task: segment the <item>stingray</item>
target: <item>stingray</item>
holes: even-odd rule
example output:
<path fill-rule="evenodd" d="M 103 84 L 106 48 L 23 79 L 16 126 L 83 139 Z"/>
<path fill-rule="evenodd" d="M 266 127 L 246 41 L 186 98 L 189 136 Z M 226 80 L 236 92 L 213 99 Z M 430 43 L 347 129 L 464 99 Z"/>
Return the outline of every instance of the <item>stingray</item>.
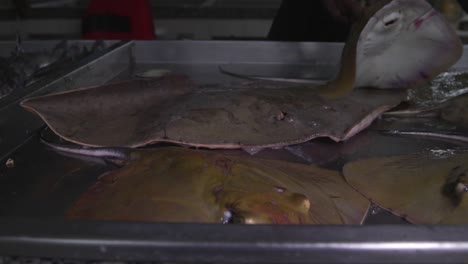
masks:
<path fill-rule="evenodd" d="M 448 21 L 425 1 L 413 0 L 408 1 L 400 0 L 398 1 L 374 1 L 378 4 L 370 7 L 375 10 L 383 6 L 384 7 L 367 21 L 364 19 L 356 23 L 346 46 L 348 53 L 357 46 L 356 54 L 346 57 L 347 53 L 343 53 L 343 60 L 350 59 L 351 56 L 355 56 L 356 62 L 356 76 L 355 87 L 369 86 L 380 88 L 400 88 L 416 87 L 433 78 L 442 70 L 444 70 L 460 57 L 462 50 L 462 46 L 460 40 Z M 326 80 L 301 78 L 290 78 L 278 76 L 264 76 L 256 75 L 254 68 L 248 67 L 248 74 L 227 65 L 223 65 L 219 68 L 221 72 L 235 77 L 257 80 L 268 80 L 299 83 L 320 83 Z M 299 75 L 317 75 L 303 72 Z M 424 53 L 433 55 L 426 57 Z M 360 35 L 356 34 L 361 29 Z M 446 50 L 445 44 L 449 45 Z"/>
<path fill-rule="evenodd" d="M 152 222 L 234 223 L 257 224 L 361 224 L 370 204 L 368 200 L 349 186 L 339 172 L 295 163 L 248 158 L 220 154 L 210 151 L 204 151 L 173 147 L 138 150 L 133 150 L 125 166 L 102 175 L 97 182 L 82 194 L 66 214 L 67 218 L 78 219 L 127 221 Z"/>
<path fill-rule="evenodd" d="M 445 20 L 424 1 L 404 0 L 380 1 L 366 12 L 361 21 L 353 26 L 353 31 L 343 51 L 343 58 L 337 78 L 322 86 L 317 87 L 284 85 L 274 88 L 266 87 L 246 88 L 220 87 L 216 89 L 198 89 L 187 77 L 171 74 L 153 79 L 142 79 L 87 88 L 28 99 L 22 102 L 22 106 L 40 116 L 57 134 L 70 141 L 89 146 L 123 146 L 136 147 L 159 142 L 166 142 L 206 148 L 255 148 L 277 147 L 305 142 L 317 137 L 328 137 L 336 141 L 346 140 L 365 128 L 382 113 L 399 104 L 405 97 L 405 91 L 392 89 L 352 89 L 356 86 L 368 86 L 380 88 L 397 88 L 408 87 L 428 80 L 455 62 L 461 54 L 460 41 Z M 432 59 L 438 55 L 436 63 Z"/>
<path fill-rule="evenodd" d="M 468 190 L 468 151 L 444 150 L 438 149 L 422 153 L 399 156 L 366 159 L 349 163 L 344 168 L 344 176 L 349 183 L 376 204 L 409 221 L 416 224 L 468 224 L 468 198 L 465 194 Z"/>

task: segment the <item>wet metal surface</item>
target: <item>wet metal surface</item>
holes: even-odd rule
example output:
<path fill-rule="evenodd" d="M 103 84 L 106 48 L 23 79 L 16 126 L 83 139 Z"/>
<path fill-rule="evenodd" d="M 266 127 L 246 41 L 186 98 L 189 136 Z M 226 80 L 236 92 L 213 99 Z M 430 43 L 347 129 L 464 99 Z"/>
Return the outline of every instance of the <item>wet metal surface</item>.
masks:
<path fill-rule="evenodd" d="M 91 56 L 80 61 L 59 73 L 55 73 L 28 86 L 17 94 L 14 93 L 0 100 L 0 159 L 3 160 L 35 133 L 36 130 L 44 124 L 41 121 L 20 107 L 19 103 L 24 97 L 35 96 L 55 91 L 71 89 L 83 86 L 96 85 L 107 82 L 112 76 L 121 72 L 129 67 L 130 57 L 130 52 L 132 44 L 127 44 L 117 44 L 102 53 Z"/>
<path fill-rule="evenodd" d="M 74 82 L 64 86 L 63 83 L 70 83 L 66 77 L 53 82 L 57 88 L 62 90 L 102 83 L 108 80 L 114 81 L 134 78 L 135 73 L 155 68 L 166 69 L 187 74 L 197 82 L 206 85 L 223 83 L 228 84 L 249 82 L 221 74 L 218 69 L 219 63 L 229 63 L 233 65 L 243 65 L 247 62 L 251 68 L 256 65 L 264 75 L 270 68 L 272 76 L 276 76 L 282 67 L 288 69 L 290 65 L 304 65 L 304 69 L 325 68 L 323 72 L 317 70 L 317 76 L 323 79 L 329 79 L 337 62 L 340 45 L 298 44 L 253 43 L 167 42 L 136 42 L 134 49 L 135 68 L 129 63 L 124 67 L 125 59 L 129 59 L 132 43 L 119 48 L 100 58 L 95 62 L 83 66 L 84 72 L 75 72 Z M 37 131 L 42 125 L 39 119 L 14 104 L 0 112 L 0 120 L 11 123 L 2 126 L 0 141 L 2 173 L 0 177 L 2 192 L 0 204 L 16 209 L 3 210 L 2 215 L 15 216 L 48 216 L 42 210 L 33 210 L 28 212 L 27 208 L 33 208 L 35 203 L 40 203 L 40 197 L 22 195 L 20 200 L 14 198 L 17 193 L 27 193 L 31 185 L 37 186 L 29 177 L 39 179 L 49 177 L 40 175 L 58 175 L 63 178 L 75 166 L 72 158 L 62 158 L 51 152 L 44 151 L 45 147 L 37 142 Z M 322 165 L 339 170 L 347 161 L 376 156 L 404 154 L 435 148 L 437 149 L 457 147 L 457 143 L 420 138 L 398 137 L 380 134 L 377 129 L 401 129 L 409 127 L 414 128 L 420 121 L 422 126 L 436 126 L 440 123 L 421 122 L 420 118 L 415 122 L 395 121 L 384 119 L 376 121 L 369 129 L 342 143 L 320 140 L 290 147 L 293 151 L 281 150 L 263 150 L 259 157 L 265 156 L 274 159 L 298 160 L 305 163 Z M 51 206 L 55 201 L 49 201 L 49 215 L 61 216 L 60 206 Z M 112 62 L 121 67 L 119 71 L 107 71 L 100 75 L 99 69 L 106 68 Z M 17 159 L 15 168 L 9 169 L 5 166 L 7 159 Z M 317 58 L 301 57 L 303 52 L 313 52 Z M 97 177 L 100 172 L 90 169 L 88 177 Z M 291 72 L 281 77 L 303 77 L 300 70 L 298 76 L 293 76 Z M 86 183 L 74 186 L 74 192 L 79 192 L 78 186 L 86 187 Z M 48 195 L 47 189 L 41 191 L 45 200 Z M 42 93 L 52 90 L 52 88 L 40 88 Z M 40 163 L 41 170 L 35 170 L 35 166 Z M 325 153 L 329 157 L 316 157 Z M 20 202 L 15 207 L 11 201 Z M 55 167 L 56 162 L 64 164 Z M 322 142 L 321 146 L 316 146 L 317 142 Z M 266 53 L 274 54 L 267 58 Z M 25 133 L 20 139 L 17 135 Z M 54 207 L 58 211 L 50 212 Z M 265 51 L 259 53 L 259 48 Z M 214 53 L 207 53 L 208 49 Z M 254 54 L 260 58 L 253 58 Z M 255 60 L 259 64 L 252 64 Z M 286 53 L 287 48 L 292 49 Z M 252 55 L 247 57 L 244 53 Z M 12 152 L 7 151 L 18 148 Z"/>
<path fill-rule="evenodd" d="M 312 76 L 321 79 L 331 79 L 336 71 L 341 45 L 337 44 L 254 42 L 135 42 L 127 44 L 83 65 L 66 77 L 60 78 L 37 90 L 41 93 L 99 84 L 132 78 L 136 73 L 155 68 L 167 69 L 187 74 L 197 82 L 206 85 L 243 83 L 247 81 L 220 74 L 217 66 L 228 64 L 232 67 L 249 68 L 252 72 L 256 67 L 262 75 L 269 73 L 273 76 L 298 78 L 305 77 L 309 69 L 315 72 Z M 105 165 L 59 156 L 39 143 L 37 134 L 43 123 L 35 116 L 14 104 L 0 110 L 0 221 L 6 221 L 0 230 L 0 243 L 17 243 L 14 234 L 6 232 L 8 225 L 19 227 L 43 219 L 58 221 L 57 229 L 52 228 L 49 233 L 36 230 L 36 236 L 54 238 L 68 232 L 61 233 L 60 228 L 67 229 L 70 223 L 62 222 L 64 210 L 106 169 Z M 421 138 L 388 136 L 380 134 L 378 129 L 399 129 L 419 127 L 442 127 L 447 125 L 439 122 L 419 120 L 414 122 L 389 119 L 376 120 L 370 128 L 345 142 L 337 143 L 326 140 L 320 140 L 295 146 L 293 153 L 282 149 L 261 151 L 257 156 L 274 159 L 278 158 L 312 164 L 319 164 L 327 168 L 339 169 L 348 161 L 369 157 L 412 153 L 424 150 L 440 150 L 465 147 L 457 143 Z M 86 229 L 83 239 L 92 231 L 114 232 L 117 237 L 129 228 L 164 228 L 158 224 L 137 226 L 121 224 L 117 227 L 103 223 L 89 223 L 83 227 L 77 223 L 73 230 Z M 375 207 L 365 223 L 370 224 L 405 224 L 405 222 Z M 363 231 L 369 240 L 392 230 L 406 230 L 398 227 L 381 226 L 381 228 Z M 291 226 L 290 232 L 282 230 L 282 236 L 275 236 L 275 229 L 269 229 L 270 239 L 279 243 L 298 232 Z M 353 240 L 345 235 L 360 230 L 344 227 L 330 232 L 335 238 Z M 454 69 L 460 71 L 468 69 L 468 59 L 466 54 Z M 91 241 L 112 247 L 98 236 L 89 236 Z M 179 227 L 170 225 L 164 227 L 168 234 L 176 234 Z M 51 245 L 49 242 L 29 241 L 27 245 Z M 231 233 L 214 226 L 219 236 Z M 14 159 L 14 167 L 7 168 L 7 159 Z M 184 225 L 185 230 L 196 230 L 198 226 Z M 91 245 L 73 240 L 69 245 Z M 23 232 L 34 233 L 34 224 Z M 30 218 L 24 222 L 6 219 Z M 196 233 L 201 240 L 210 236 Z M 244 152 L 231 150 L 240 155 L 249 155 Z M 431 232 L 423 234 L 430 240 Z M 363 252 L 354 247 L 350 251 Z M 424 232 L 416 227 L 415 233 Z M 19 250 L 13 251 L 15 254 L 22 254 Z M 23 254 L 39 252 L 33 250 Z M 256 227 L 250 227 L 252 234 Z M 0 254 L 7 252 L 0 248 Z M 193 246 L 186 244 L 187 250 Z M 290 71 L 291 68 L 303 70 Z M 2 234 L 7 234 L 7 241 Z M 322 244 L 326 249 L 329 244 Z M 265 227 L 257 227 L 265 231 Z M 311 231 L 317 231 L 315 226 Z M 396 238 L 388 236 L 389 240 Z"/>

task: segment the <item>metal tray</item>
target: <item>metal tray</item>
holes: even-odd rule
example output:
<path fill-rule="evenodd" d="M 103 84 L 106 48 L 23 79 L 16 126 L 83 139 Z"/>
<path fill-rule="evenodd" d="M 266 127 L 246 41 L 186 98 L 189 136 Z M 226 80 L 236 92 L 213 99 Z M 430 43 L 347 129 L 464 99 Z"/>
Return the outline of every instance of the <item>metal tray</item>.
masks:
<path fill-rule="evenodd" d="M 131 61 L 130 43 L 125 44 L 112 41 L 106 43 L 107 48 L 96 53 L 65 65 L 58 70 L 46 75 L 21 89 L 16 90 L 10 95 L 0 100 L 0 160 L 2 160 L 34 133 L 35 128 L 36 129 L 43 124 L 40 120 L 33 118 L 19 106 L 19 102 L 27 96 L 34 96 L 44 94 L 49 92 L 70 89 L 75 87 L 101 84 L 109 81 L 112 76 L 125 70 L 129 67 Z M 23 44 L 23 48 L 27 51 L 40 51 L 53 48 L 58 42 L 46 41 L 48 42 L 27 42 Z M 0 42 L 1 56 L 7 56 L 13 49 L 16 43 Z M 80 44 L 87 46 L 92 46 L 92 41 L 85 41 Z M 125 52 L 119 52 L 122 48 Z"/>
<path fill-rule="evenodd" d="M 241 226 L 151 223 L 129 223 L 78 221 L 66 221 L 62 214 L 82 192 L 107 168 L 103 165 L 61 156 L 47 149 L 39 143 L 37 134 L 43 122 L 17 105 L 22 97 L 0 109 L 0 255 L 39 257 L 54 257 L 89 260 L 144 260 L 198 263 L 248 263 L 381 262 L 411 261 L 416 262 L 459 262 L 468 260 L 468 231 L 467 227 L 418 226 L 408 225 L 402 220 L 380 210 L 371 213 L 364 226 Z M 222 41 L 134 41 L 116 44 L 104 53 L 81 62 L 68 72 L 36 84 L 27 96 L 133 78 L 135 73 L 154 68 L 168 69 L 190 75 L 199 84 L 240 83 L 244 80 L 224 75 L 219 72 L 219 65 L 238 71 L 283 77 L 329 79 L 336 73 L 343 44 Z M 339 168 L 347 161 L 368 156 L 410 153 L 427 147 L 436 148 L 460 147 L 448 142 L 382 136 L 371 128 L 348 141 L 340 144 L 339 159 L 325 166 Z M 468 59 L 466 54 L 454 68 L 460 70 L 468 69 Z M 8 158 L 15 161 L 15 168 L 6 168 L 5 163 Z M 387 125 L 379 121 L 376 126 Z"/>

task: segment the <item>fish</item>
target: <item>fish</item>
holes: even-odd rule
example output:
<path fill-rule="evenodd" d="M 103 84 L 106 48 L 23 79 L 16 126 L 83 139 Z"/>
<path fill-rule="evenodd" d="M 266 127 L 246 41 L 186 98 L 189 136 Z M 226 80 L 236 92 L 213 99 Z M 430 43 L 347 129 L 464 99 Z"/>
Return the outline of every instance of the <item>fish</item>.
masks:
<path fill-rule="evenodd" d="M 381 130 L 380 132 L 384 134 L 390 135 L 403 136 L 424 137 L 438 139 L 442 140 L 460 142 L 458 143 L 464 144 L 468 143 L 468 133 L 464 132 L 452 131 L 427 131 L 407 130 Z"/>
<path fill-rule="evenodd" d="M 160 77 L 133 80 L 80 89 L 27 99 L 21 102 L 22 107 L 42 118 L 52 130 L 66 140 L 86 146 L 103 147 L 115 146 L 124 147 L 138 147 L 162 142 L 203 148 L 248 149 L 276 148 L 306 142 L 318 137 L 328 137 L 337 142 L 347 140 L 367 127 L 383 113 L 393 108 L 406 98 L 406 90 L 400 88 L 428 79 L 458 60 L 460 39 L 451 38 L 451 27 L 446 28 L 444 20 L 424 1 L 408 0 L 377 1 L 359 23 L 353 27 L 353 32 L 345 47 L 338 77 L 325 85 L 313 88 L 305 85 L 277 83 L 257 83 L 257 87 L 233 87 L 222 85 L 213 88 L 199 88 L 189 77 L 176 73 L 169 73 Z M 418 63 L 434 58 L 443 43 L 443 49 L 440 60 L 424 67 Z M 374 71 L 367 69 L 378 61 L 389 64 L 388 70 Z M 353 89 L 356 80 L 364 86 L 396 89 L 375 89 L 367 88 Z M 420 38 L 425 52 L 413 51 Z M 410 65 L 413 71 L 392 64 L 397 59 L 399 64 Z M 429 32 L 432 36 L 430 43 L 425 40 Z M 424 79 L 419 73 L 424 68 Z M 407 56 L 405 52 L 411 52 L 413 56 Z M 416 74 L 413 70 L 420 67 Z M 399 38 L 407 42 L 400 43 Z M 403 71 L 395 73 L 398 68 Z"/>
<path fill-rule="evenodd" d="M 130 159 L 130 155 L 131 151 L 129 148 L 120 147 L 96 148 L 86 148 L 78 145 L 68 144 L 61 144 L 52 142 L 44 138 L 41 132 L 40 138 L 40 142 L 50 149 L 65 156 L 84 159 L 89 158 L 96 158 L 104 160 L 106 162 L 113 163 L 114 165 L 118 165 L 125 161 Z"/>
<path fill-rule="evenodd" d="M 349 184 L 376 204 L 396 215 L 402 217 L 413 224 L 468 224 L 468 197 L 465 195 L 467 191 L 468 154 L 466 150 L 444 149 L 434 149 L 418 153 L 386 157 L 379 157 L 354 161 L 344 165 L 343 174 Z"/>
<path fill-rule="evenodd" d="M 373 89 L 359 89 L 346 98 L 330 100 L 322 98 L 312 90 L 301 86 L 297 87 L 263 88 L 220 87 L 196 91 L 196 85 L 185 75 L 166 75 L 159 78 L 134 80 L 91 88 L 87 88 L 29 99 L 20 104 L 25 108 L 40 116 L 56 134 L 68 141 L 86 146 L 103 147 L 115 146 L 124 147 L 139 147 L 160 142 L 213 149 L 252 149 L 273 148 L 302 143 L 318 137 L 328 137 L 335 141 L 343 141 L 357 134 L 382 113 L 399 104 L 407 96 L 404 91 L 380 91 Z"/>
<path fill-rule="evenodd" d="M 132 150 L 130 160 L 123 167 L 101 175 L 96 183 L 89 187 L 66 212 L 65 217 L 69 219 L 152 222 L 199 223 L 230 224 L 360 224 L 364 219 L 370 206 L 369 201 L 345 183 L 339 171 L 328 170 L 302 164 L 226 155 L 211 151 L 196 150 L 177 147 L 162 147 L 157 148 Z"/>
<path fill-rule="evenodd" d="M 432 8 L 428 1 L 412 0 L 398 0 L 390 1 L 374 1 L 365 9 L 363 18 L 355 23 L 343 52 L 340 72 L 335 80 L 330 82 L 330 87 L 324 86 L 324 93 L 336 97 L 344 95 L 354 88 L 363 87 L 369 87 L 385 89 L 402 88 L 415 88 L 426 83 L 458 61 L 463 52 L 463 46 L 460 39 L 445 17 Z M 287 82 L 310 84 L 322 83 L 324 80 L 298 78 L 286 78 L 245 74 L 233 71 L 220 66 L 220 72 L 236 77 L 254 80 L 263 80 Z M 352 77 L 354 67 L 356 72 L 355 81 Z M 433 59 L 435 55 L 438 59 L 436 64 Z M 349 72 L 347 77 L 343 72 Z"/>

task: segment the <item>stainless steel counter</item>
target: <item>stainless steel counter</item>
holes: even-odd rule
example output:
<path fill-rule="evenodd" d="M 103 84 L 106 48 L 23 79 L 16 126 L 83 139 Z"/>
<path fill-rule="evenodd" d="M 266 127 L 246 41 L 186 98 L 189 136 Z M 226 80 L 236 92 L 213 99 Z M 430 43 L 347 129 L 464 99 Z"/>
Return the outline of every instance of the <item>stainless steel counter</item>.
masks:
<path fill-rule="evenodd" d="M 461 227 L 428 227 L 407 225 L 404 221 L 376 208 L 372 210 L 366 224 L 388 224 L 362 227 L 294 226 L 232 226 L 212 225 L 85 222 L 71 222 L 63 219 L 63 213 L 79 195 L 108 167 L 104 165 L 61 156 L 47 149 L 39 143 L 37 135 L 43 124 L 40 119 L 18 106 L 18 102 L 25 97 L 132 78 L 136 73 L 155 68 L 166 69 L 187 74 L 202 85 L 239 83 L 247 81 L 220 74 L 219 65 L 238 72 L 279 77 L 330 79 L 336 72 L 342 44 L 255 42 L 228 42 L 160 41 L 117 43 L 105 52 L 86 59 L 57 74 L 33 84 L 6 103 L 0 102 L 0 255 L 46 256 L 88 259 L 183 261 L 193 263 L 305 263 L 333 261 L 338 262 L 393 262 L 400 260 L 431 262 L 459 261 L 468 259 L 468 229 Z M 320 162 L 323 166 L 338 169 L 347 161 L 372 156 L 401 154 L 430 149 L 461 148 L 466 147 L 452 142 L 387 136 L 379 134 L 375 129 L 395 126 L 404 127 L 406 123 L 389 120 L 378 120 L 371 128 L 346 142 L 336 144 L 323 139 L 314 144 L 300 146 L 312 153 L 325 150 L 331 153 L 329 159 Z M 468 53 L 453 68 L 459 71 L 468 69 Z M 426 127 L 428 122 L 415 120 L 407 126 Z M 15 168 L 6 168 L 6 159 L 15 160 Z M 13 43 L 0 43 L 5 48 Z M 304 163 L 316 163 L 305 158 Z M 36 47 L 48 44 L 30 44 Z"/>

